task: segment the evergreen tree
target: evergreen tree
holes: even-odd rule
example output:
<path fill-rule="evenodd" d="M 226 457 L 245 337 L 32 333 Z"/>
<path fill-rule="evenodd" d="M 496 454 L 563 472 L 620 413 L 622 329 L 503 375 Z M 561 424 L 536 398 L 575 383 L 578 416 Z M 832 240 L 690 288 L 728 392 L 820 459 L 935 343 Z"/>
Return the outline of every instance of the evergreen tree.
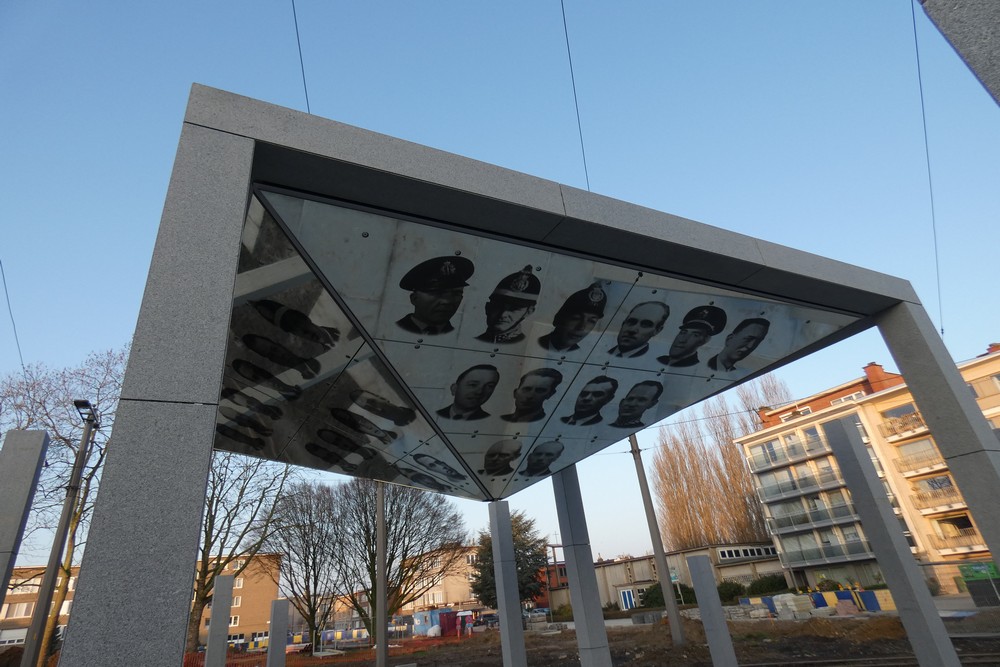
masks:
<path fill-rule="evenodd" d="M 511 514 L 511 519 L 519 595 L 520 602 L 529 601 L 545 590 L 544 570 L 547 565 L 547 551 L 545 538 L 540 536 L 535 526 L 535 521 L 516 511 Z M 477 558 L 474 567 L 471 588 L 474 595 L 486 606 L 495 608 L 497 604 L 497 594 L 491 534 L 487 529 L 479 530 L 478 539 Z"/>

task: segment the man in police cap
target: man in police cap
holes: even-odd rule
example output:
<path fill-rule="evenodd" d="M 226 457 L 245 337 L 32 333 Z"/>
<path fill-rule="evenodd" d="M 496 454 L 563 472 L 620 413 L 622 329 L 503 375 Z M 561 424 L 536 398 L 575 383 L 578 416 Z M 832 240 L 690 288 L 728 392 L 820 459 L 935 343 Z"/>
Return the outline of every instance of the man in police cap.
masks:
<path fill-rule="evenodd" d="M 527 265 L 521 271 L 507 276 L 498 283 L 485 306 L 487 327 L 485 332 L 475 338 L 483 342 L 508 344 L 522 341 L 525 337 L 521 330 L 522 322 L 534 311 L 541 288 L 540 280 L 533 275 L 531 266 Z"/>
<path fill-rule="evenodd" d="M 415 311 L 395 322 L 400 328 L 411 333 L 426 335 L 434 335 L 448 333 L 454 330 L 450 320 L 457 310 L 462 301 L 465 285 L 474 272 L 474 265 L 470 260 L 459 256 L 444 256 L 430 259 L 420 263 L 405 274 L 398 285 L 403 289 L 410 291 L 410 301 Z"/>
<path fill-rule="evenodd" d="M 552 351 L 574 351 L 579 349 L 579 344 L 596 326 L 603 317 L 608 297 L 597 281 L 587 288 L 574 293 L 564 303 L 553 317 L 554 330 L 538 339 L 539 346 Z"/>
<path fill-rule="evenodd" d="M 720 308 L 712 305 L 705 305 L 694 308 L 685 315 L 680 330 L 668 350 L 668 354 L 658 357 L 657 361 L 667 366 L 676 367 L 689 367 L 699 363 L 697 350 L 725 328 L 727 319 L 726 313 Z"/>

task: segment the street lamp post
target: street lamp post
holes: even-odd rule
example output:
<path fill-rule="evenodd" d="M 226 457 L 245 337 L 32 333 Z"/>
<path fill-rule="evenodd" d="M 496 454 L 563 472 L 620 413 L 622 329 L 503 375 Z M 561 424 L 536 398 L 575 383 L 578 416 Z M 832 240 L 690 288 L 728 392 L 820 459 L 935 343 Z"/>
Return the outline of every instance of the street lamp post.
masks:
<path fill-rule="evenodd" d="M 70 521 L 77 501 L 77 497 L 84 468 L 89 456 L 91 442 L 95 431 L 100 428 L 99 416 L 88 400 L 75 400 L 74 405 L 84 422 L 83 432 L 67 487 L 66 496 L 58 525 L 55 532 L 49 559 L 43 578 L 27 635 L 26 635 L 21 667 L 37 667 L 44 651 L 42 644 L 43 633 L 68 533 Z"/>

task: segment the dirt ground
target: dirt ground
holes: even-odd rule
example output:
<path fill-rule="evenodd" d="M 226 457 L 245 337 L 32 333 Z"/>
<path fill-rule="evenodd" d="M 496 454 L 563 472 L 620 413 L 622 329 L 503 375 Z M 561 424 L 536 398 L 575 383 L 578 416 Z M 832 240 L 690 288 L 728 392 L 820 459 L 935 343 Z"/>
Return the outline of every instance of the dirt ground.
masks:
<path fill-rule="evenodd" d="M 784 663 L 788 664 L 813 665 L 821 661 L 912 656 L 912 650 L 897 616 L 875 616 L 860 620 L 840 618 L 816 618 L 804 621 L 766 621 L 730 622 L 730 629 L 740 665 Z M 712 665 L 701 622 L 685 620 L 686 646 L 673 649 L 669 629 L 665 624 L 608 628 L 608 636 L 614 667 L 671 667 Z M 389 664 L 394 666 L 414 664 L 420 667 L 500 667 L 502 663 L 499 633 L 492 631 L 464 639 L 414 639 L 403 642 L 391 650 Z M 527 663 L 532 667 L 576 667 L 580 665 L 574 631 L 564 630 L 556 633 L 526 632 Z M 960 638 L 953 641 L 960 655 L 996 654 L 997 661 L 985 664 L 1000 664 L 1000 636 L 989 638 Z M 328 659 L 302 656 L 288 667 L 306 667 L 343 664 L 374 665 L 371 650 L 365 650 L 339 659 Z"/>
<path fill-rule="evenodd" d="M 837 618 L 815 618 L 804 621 L 760 621 L 730 622 L 729 626 L 740 665 L 814 665 L 823 661 L 834 666 L 838 660 L 887 658 L 913 655 L 900 620 L 895 616 L 874 616 L 857 619 Z M 685 620 L 685 647 L 673 649 L 669 628 L 664 623 L 653 625 L 608 627 L 608 637 L 614 667 L 677 667 L 712 665 L 711 658 L 700 621 Z M 415 665 L 419 667 L 502 667 L 499 631 L 488 631 L 465 638 L 417 638 L 394 642 L 390 650 L 390 666 Z M 977 636 L 952 638 L 960 656 L 980 656 L 992 653 L 992 658 L 979 659 L 978 664 L 1000 664 L 1000 614 L 1000 609 L 992 614 L 982 614 L 956 622 L 945 621 L 950 634 L 972 634 Z M 557 631 L 530 631 L 525 634 L 528 664 L 532 667 L 579 667 L 575 632 L 568 630 Z M 341 657 L 288 655 L 287 667 L 314 667 L 342 665 L 369 666 L 375 663 L 372 649 L 352 649 Z M 264 667 L 266 655 L 232 653 L 227 661 L 227 667 Z M 18 664 L 17 648 L 0 655 L 0 667 Z M 204 654 L 190 654 L 185 661 L 185 667 L 200 667 Z"/>

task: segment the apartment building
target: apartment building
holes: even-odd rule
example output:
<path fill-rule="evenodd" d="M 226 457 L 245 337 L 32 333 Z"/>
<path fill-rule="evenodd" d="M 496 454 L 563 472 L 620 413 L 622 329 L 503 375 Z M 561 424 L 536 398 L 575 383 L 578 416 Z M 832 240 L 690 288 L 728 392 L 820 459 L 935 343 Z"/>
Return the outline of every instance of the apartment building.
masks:
<path fill-rule="evenodd" d="M 279 597 L 277 580 L 281 562 L 280 556 L 276 554 L 258 554 L 250 559 L 248 564 L 244 558 L 237 558 L 227 565 L 223 575 L 235 575 L 227 636 L 230 643 L 239 644 L 260 640 L 269 637 L 271 602 Z M 206 644 L 210 628 L 211 604 L 204 611 L 200 622 L 199 643 Z M 242 572 L 236 573 L 246 564 Z"/>
<path fill-rule="evenodd" d="M 888 372 L 874 362 L 864 367 L 864 376 L 779 408 L 759 410 L 764 428 L 737 440 L 746 454 L 771 535 L 790 584 L 801 587 L 814 587 L 823 579 L 869 586 L 882 583 L 881 573 L 835 459 L 827 443 L 821 423 L 848 416 L 854 420 L 913 554 L 921 563 L 938 565 L 990 559 L 989 553 L 958 488 L 901 376 Z M 1000 345 L 991 345 L 988 353 L 957 365 L 987 419 L 1000 428 Z M 941 592 L 958 592 L 964 586 L 960 576 L 934 582 Z"/>
<path fill-rule="evenodd" d="M 406 605 L 399 613 L 405 615 L 411 614 L 417 611 L 444 607 L 460 610 L 473 609 L 479 609 L 482 605 L 476 600 L 471 591 L 471 583 L 476 561 L 477 546 L 465 546 L 464 551 L 464 557 L 458 560 L 454 568 L 450 571 L 438 582 L 413 601 Z"/>
<path fill-rule="evenodd" d="M 228 639 L 233 643 L 243 643 L 267 637 L 270 623 L 270 603 L 278 597 L 277 575 L 280 567 L 280 556 L 273 554 L 261 554 L 252 558 L 246 568 L 235 578 L 229 624 Z M 12 588 L 8 593 L 0 611 L 0 646 L 24 643 L 35 607 L 44 570 L 42 566 L 15 567 L 11 581 Z M 73 599 L 79 567 L 74 565 L 69 583 L 67 599 L 61 606 L 59 625 L 64 628 L 71 612 Z M 210 606 L 203 614 L 200 624 L 199 643 L 206 644 L 210 622 Z M 242 566 L 244 558 L 228 564 L 225 574 L 235 573 Z"/>
<path fill-rule="evenodd" d="M 45 568 L 40 566 L 14 568 L 9 590 L 0 609 L 0 646 L 24 643 L 36 604 Z M 71 570 L 67 597 L 60 609 L 59 623 L 60 629 L 64 629 L 71 609 L 79 568 L 75 565 Z M 57 582 L 57 587 L 61 582 L 61 576 Z"/>

